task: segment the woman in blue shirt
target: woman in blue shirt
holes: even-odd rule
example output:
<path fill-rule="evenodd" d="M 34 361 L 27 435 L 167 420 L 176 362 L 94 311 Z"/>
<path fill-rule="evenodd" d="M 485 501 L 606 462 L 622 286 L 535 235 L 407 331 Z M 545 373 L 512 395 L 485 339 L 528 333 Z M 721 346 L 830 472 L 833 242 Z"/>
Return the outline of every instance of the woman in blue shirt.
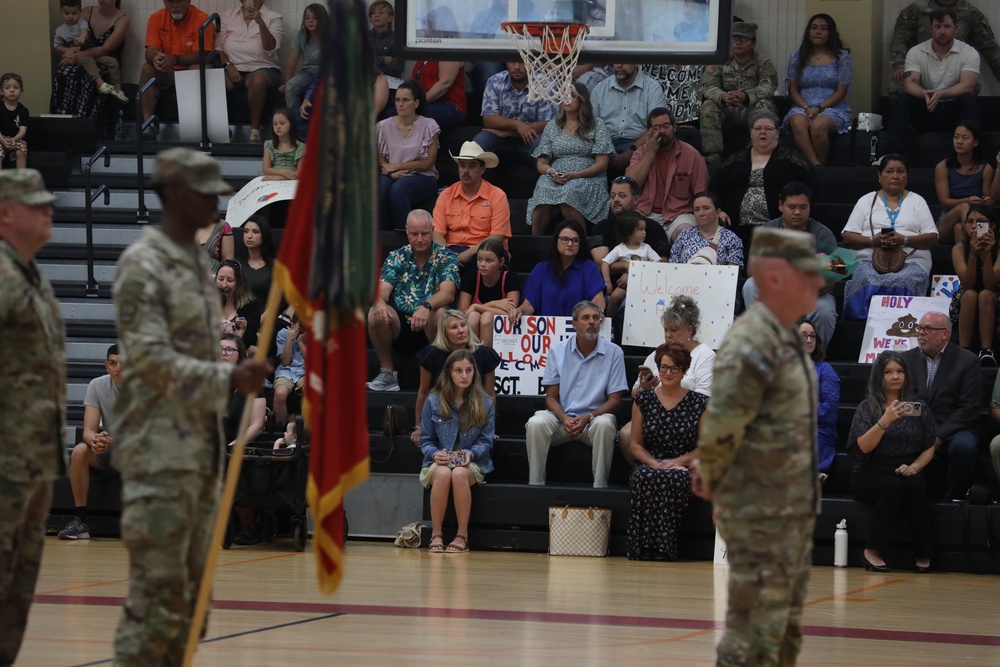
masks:
<path fill-rule="evenodd" d="M 485 393 L 473 353 L 466 349 L 457 349 L 449 355 L 434 390 L 423 405 L 420 432 L 420 446 L 425 458 L 419 479 L 423 486 L 430 489 L 430 504 L 432 524 L 432 537 L 428 548 L 431 553 L 462 553 L 468 551 L 468 525 L 471 508 L 471 486 L 485 483 L 485 474 L 494 470 L 490 455 L 493 444 L 495 428 L 494 403 Z M 442 525 L 450 493 L 453 497 L 458 527 L 454 540 L 445 547 L 443 539 Z"/>
<path fill-rule="evenodd" d="M 801 336 L 807 353 L 813 361 L 818 383 L 817 458 L 817 468 L 824 481 L 830 469 L 836 452 L 837 434 L 837 418 L 840 396 L 840 380 L 835 370 L 826 361 L 823 345 L 813 324 L 807 320 L 803 319 L 798 322 L 798 329 Z"/>
<path fill-rule="evenodd" d="M 548 259 L 536 265 L 529 275 L 523 291 L 523 301 L 514 315 L 515 320 L 522 315 L 555 316 L 571 317 L 574 306 L 581 301 L 590 300 L 605 309 L 604 281 L 599 268 L 590 258 L 589 252 L 580 252 L 586 242 L 586 234 L 576 221 L 565 220 L 557 226 L 553 236 Z"/>

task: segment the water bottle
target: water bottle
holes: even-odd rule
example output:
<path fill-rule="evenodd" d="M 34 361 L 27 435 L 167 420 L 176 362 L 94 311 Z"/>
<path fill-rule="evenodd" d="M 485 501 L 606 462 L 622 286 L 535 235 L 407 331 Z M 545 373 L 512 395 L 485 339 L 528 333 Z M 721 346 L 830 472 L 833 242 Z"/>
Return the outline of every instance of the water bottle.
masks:
<path fill-rule="evenodd" d="M 115 141 L 125 141 L 125 129 L 124 114 L 123 110 L 119 110 L 118 119 L 115 128 Z"/>
<path fill-rule="evenodd" d="M 848 534 L 846 528 L 846 519 L 839 521 L 836 527 L 835 539 L 834 567 L 847 567 L 848 563 Z"/>

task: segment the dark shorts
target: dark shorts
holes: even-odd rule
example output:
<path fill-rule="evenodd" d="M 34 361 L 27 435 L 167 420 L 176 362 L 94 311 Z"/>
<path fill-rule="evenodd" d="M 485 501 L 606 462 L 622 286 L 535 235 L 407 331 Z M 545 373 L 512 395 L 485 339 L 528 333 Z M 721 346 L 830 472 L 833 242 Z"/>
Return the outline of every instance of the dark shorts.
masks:
<path fill-rule="evenodd" d="M 409 352 L 414 353 L 425 347 L 430 343 L 424 331 L 413 331 L 410 327 L 409 323 L 405 315 L 398 310 L 395 306 L 389 305 L 395 312 L 400 322 L 400 331 L 399 335 L 393 342 L 393 348 L 402 352 Z"/>

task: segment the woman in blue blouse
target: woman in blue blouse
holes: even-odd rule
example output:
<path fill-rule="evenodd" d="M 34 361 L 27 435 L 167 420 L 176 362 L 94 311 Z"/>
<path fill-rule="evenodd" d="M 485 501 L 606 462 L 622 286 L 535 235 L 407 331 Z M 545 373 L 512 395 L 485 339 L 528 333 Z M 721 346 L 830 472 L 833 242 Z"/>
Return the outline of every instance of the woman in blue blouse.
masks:
<path fill-rule="evenodd" d="M 826 14 L 816 14 L 809 20 L 799 49 L 789 55 L 786 73 L 786 87 L 793 106 L 784 119 L 784 129 L 791 128 L 797 148 L 814 167 L 825 164 L 829 152 L 830 135 L 834 133 L 844 134 L 851 128 L 851 111 L 846 102 L 852 79 L 852 67 L 850 55 L 843 45 L 833 18 Z"/>
<path fill-rule="evenodd" d="M 590 258 L 589 250 L 584 246 L 587 237 L 581 226 L 573 220 L 565 220 L 557 226 L 553 236 L 548 259 L 536 265 L 529 275 L 523 291 L 523 301 L 514 315 L 515 320 L 522 315 L 555 316 L 571 317 L 573 307 L 582 300 L 591 300 L 603 309 L 605 305 L 605 284 L 599 268 Z"/>
<path fill-rule="evenodd" d="M 830 364 L 825 361 L 824 347 L 813 324 L 806 319 L 799 320 L 798 328 L 808 355 L 813 360 L 819 388 L 818 407 L 817 454 L 817 468 L 824 481 L 832 465 L 836 451 L 837 435 L 836 427 L 840 396 L 840 378 Z"/>
<path fill-rule="evenodd" d="M 430 490 L 430 505 L 432 524 L 432 537 L 428 548 L 431 553 L 462 553 L 468 551 L 468 525 L 471 508 L 471 486 L 485 483 L 485 474 L 494 470 L 490 455 L 493 444 L 495 428 L 494 403 L 485 393 L 473 353 L 466 349 L 458 349 L 449 355 L 434 390 L 423 405 L 420 432 L 420 447 L 425 457 L 419 479 L 422 485 Z M 458 526 L 456 537 L 445 547 L 443 539 L 442 526 L 449 495 L 453 497 Z"/>
<path fill-rule="evenodd" d="M 744 254 L 742 241 L 735 233 L 726 228 L 720 226 L 720 200 L 716 194 L 706 191 L 695 195 L 693 201 L 693 210 L 696 226 L 682 231 L 671 246 L 670 263 L 694 263 L 720 265 L 728 264 L 743 267 L 744 263 Z"/>

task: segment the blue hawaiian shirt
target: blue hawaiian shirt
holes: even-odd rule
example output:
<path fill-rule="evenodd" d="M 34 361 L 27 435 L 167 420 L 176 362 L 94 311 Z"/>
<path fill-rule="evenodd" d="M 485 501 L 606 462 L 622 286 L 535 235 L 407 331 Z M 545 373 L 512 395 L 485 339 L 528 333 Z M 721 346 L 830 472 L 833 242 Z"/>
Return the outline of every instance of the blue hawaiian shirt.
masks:
<path fill-rule="evenodd" d="M 686 263 L 699 251 L 709 245 L 709 241 L 705 239 L 698 228 L 692 227 L 681 232 L 671 247 L 670 263 Z M 737 235 L 728 229 L 723 227 L 721 231 L 716 264 L 721 265 L 731 264 L 743 267 L 743 243 Z"/>
<path fill-rule="evenodd" d="M 432 243 L 430 254 L 422 269 L 417 267 L 411 247 L 407 245 L 392 252 L 386 257 L 382 267 L 380 280 L 393 286 L 392 297 L 392 305 L 409 321 L 410 317 L 421 304 L 437 292 L 442 283 L 450 281 L 457 285 L 460 281 L 459 265 L 456 254 L 436 243 Z"/>
<path fill-rule="evenodd" d="M 503 71 L 489 78 L 483 95 L 482 116 L 500 116 L 507 119 L 518 120 L 528 123 L 543 121 L 548 121 L 554 118 L 558 111 L 557 105 L 549 101 L 527 102 L 528 87 L 518 92 L 511 84 L 509 72 Z"/>

